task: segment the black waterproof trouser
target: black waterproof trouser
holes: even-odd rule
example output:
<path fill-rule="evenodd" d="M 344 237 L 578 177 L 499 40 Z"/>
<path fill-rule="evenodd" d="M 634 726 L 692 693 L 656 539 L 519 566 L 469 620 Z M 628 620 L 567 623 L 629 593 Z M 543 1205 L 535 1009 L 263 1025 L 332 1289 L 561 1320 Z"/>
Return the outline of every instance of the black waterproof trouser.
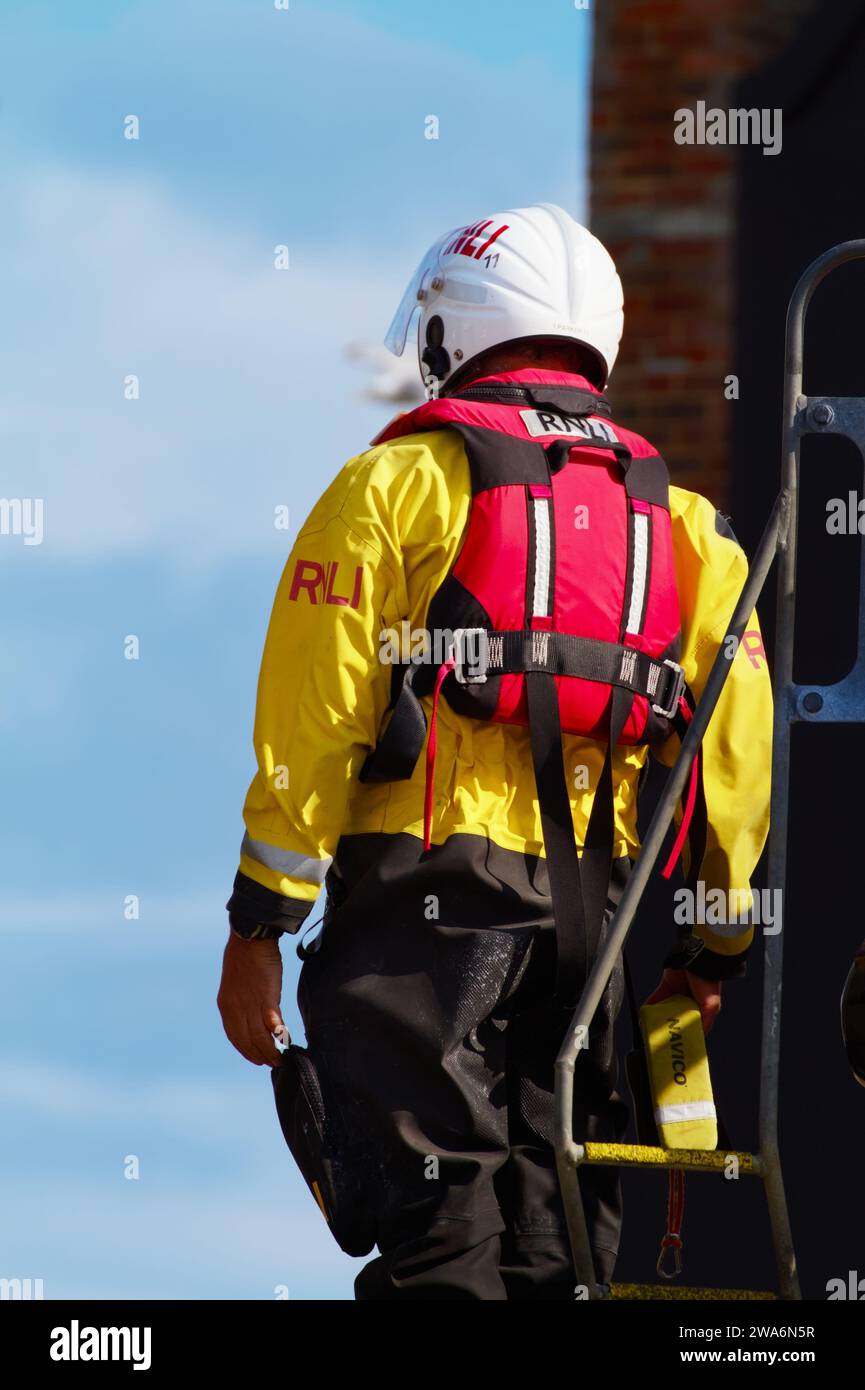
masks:
<path fill-rule="evenodd" d="M 574 1299 L 574 1275 L 554 1159 L 554 1063 L 573 1010 L 553 1005 L 556 960 L 555 933 L 550 926 L 446 924 L 427 915 L 420 897 L 417 912 L 372 914 L 369 894 L 348 894 L 341 905 L 330 905 L 318 948 L 302 966 L 298 996 L 311 1053 L 338 1102 L 349 1163 L 363 1201 L 373 1217 L 379 1253 L 356 1279 L 356 1298 Z M 612 1027 L 624 993 L 619 965 L 590 1032 L 590 1045 L 577 1062 L 574 1136 L 579 1140 L 617 1141 L 624 1132 L 628 1111 L 615 1092 L 617 1068 Z M 614 1167 L 581 1168 L 580 1179 L 599 1282 L 610 1281 L 619 1241 L 622 1196 Z M 628 859 L 615 862 L 606 919 L 627 881 Z"/>

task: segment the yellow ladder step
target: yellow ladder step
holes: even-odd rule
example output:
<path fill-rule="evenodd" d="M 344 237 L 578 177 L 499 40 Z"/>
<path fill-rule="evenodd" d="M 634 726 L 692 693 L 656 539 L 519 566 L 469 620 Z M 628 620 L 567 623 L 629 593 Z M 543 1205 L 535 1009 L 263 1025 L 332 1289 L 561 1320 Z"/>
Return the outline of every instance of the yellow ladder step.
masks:
<path fill-rule="evenodd" d="M 733 1158 L 737 1161 L 739 1173 L 758 1175 L 758 1165 L 754 1154 L 732 1150 L 709 1150 L 667 1149 L 651 1146 L 587 1142 L 583 1147 L 583 1162 L 587 1164 L 666 1168 L 699 1171 L 725 1171 Z"/>
<path fill-rule="evenodd" d="M 777 1299 L 777 1295 L 769 1291 L 757 1291 L 741 1289 L 708 1288 L 668 1285 L 614 1283 L 610 1285 L 610 1298 L 621 1300 L 737 1300 L 753 1300 L 768 1301 Z"/>

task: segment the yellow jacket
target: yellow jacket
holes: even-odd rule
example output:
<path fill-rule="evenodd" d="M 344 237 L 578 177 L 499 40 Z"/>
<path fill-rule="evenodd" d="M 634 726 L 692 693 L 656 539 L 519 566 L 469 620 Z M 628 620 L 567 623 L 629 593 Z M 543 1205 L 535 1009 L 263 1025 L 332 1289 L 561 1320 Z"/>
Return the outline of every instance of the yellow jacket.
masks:
<path fill-rule="evenodd" d="M 391 667 L 380 659 L 383 633 L 407 621 L 411 629 L 424 628 L 427 607 L 456 557 L 470 508 L 470 471 L 461 439 L 454 431 L 438 430 L 379 444 L 349 461 L 315 506 L 296 539 L 277 591 L 261 665 L 254 736 L 258 767 L 243 808 L 246 829 L 230 912 L 245 920 L 296 931 L 315 901 L 342 836 L 403 834 L 423 838 L 424 758 L 406 782 L 362 784 L 357 776 L 382 727 L 390 699 Z M 708 890 L 745 891 L 766 839 L 770 807 L 771 689 L 756 614 L 737 653 L 704 742 L 704 783 L 708 828 L 699 876 Z M 433 845 L 455 836 L 483 837 L 505 850 L 544 856 L 528 729 L 459 716 L 440 700 Z M 669 492 L 682 628 L 682 662 L 687 682 L 699 698 L 748 569 L 746 557 L 709 500 L 673 485 Z M 616 749 L 615 855 L 637 856 L 636 789 L 647 748 Z M 582 841 L 605 751 L 600 743 L 565 734 L 565 767 L 588 766 L 588 789 L 571 793 L 576 842 Z M 753 927 L 694 926 L 720 974 L 749 948 Z M 674 735 L 652 754 L 671 766 L 680 743 Z"/>

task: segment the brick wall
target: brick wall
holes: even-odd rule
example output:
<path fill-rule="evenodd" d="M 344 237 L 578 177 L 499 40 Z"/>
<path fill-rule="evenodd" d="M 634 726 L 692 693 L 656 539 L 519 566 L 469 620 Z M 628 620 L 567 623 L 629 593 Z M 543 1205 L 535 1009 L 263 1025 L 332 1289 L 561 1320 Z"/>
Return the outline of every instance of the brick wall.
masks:
<path fill-rule="evenodd" d="M 615 257 L 625 289 L 625 333 L 610 392 L 617 417 L 648 436 L 667 459 L 675 482 L 706 493 L 721 507 L 727 500 L 728 445 L 731 405 L 724 395 L 724 378 L 736 372 L 732 343 L 732 275 L 735 210 L 735 146 L 676 144 L 674 112 L 698 103 L 726 110 L 736 103 L 731 85 L 772 58 L 816 5 L 814 0 L 596 0 L 591 157 L 591 225 Z"/>

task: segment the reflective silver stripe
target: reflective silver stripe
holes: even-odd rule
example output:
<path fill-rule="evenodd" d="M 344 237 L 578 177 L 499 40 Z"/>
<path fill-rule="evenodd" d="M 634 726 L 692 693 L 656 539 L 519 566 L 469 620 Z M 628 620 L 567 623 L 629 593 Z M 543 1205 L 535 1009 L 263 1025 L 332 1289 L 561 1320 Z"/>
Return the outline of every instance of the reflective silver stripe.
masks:
<path fill-rule="evenodd" d="M 549 498 L 534 498 L 535 546 L 535 567 L 533 601 L 533 616 L 547 616 L 549 612 L 549 593 L 550 587 L 551 553 Z"/>
<path fill-rule="evenodd" d="M 626 631 L 630 633 L 639 633 L 642 615 L 647 576 L 648 552 L 648 515 L 636 511 L 633 515 L 634 529 L 634 561 L 630 603 Z"/>
<path fill-rule="evenodd" d="M 310 883 L 323 883 L 326 874 L 332 862 L 332 858 L 328 856 L 320 860 L 311 859 L 299 853 L 288 851 L 261 841 L 252 839 L 246 831 L 241 846 L 241 854 L 254 860 L 270 870 Z"/>
<path fill-rule="evenodd" d="M 656 1122 L 660 1124 L 674 1123 L 705 1119 L 716 1120 L 716 1110 L 713 1101 L 695 1101 L 656 1107 L 654 1113 Z"/>

